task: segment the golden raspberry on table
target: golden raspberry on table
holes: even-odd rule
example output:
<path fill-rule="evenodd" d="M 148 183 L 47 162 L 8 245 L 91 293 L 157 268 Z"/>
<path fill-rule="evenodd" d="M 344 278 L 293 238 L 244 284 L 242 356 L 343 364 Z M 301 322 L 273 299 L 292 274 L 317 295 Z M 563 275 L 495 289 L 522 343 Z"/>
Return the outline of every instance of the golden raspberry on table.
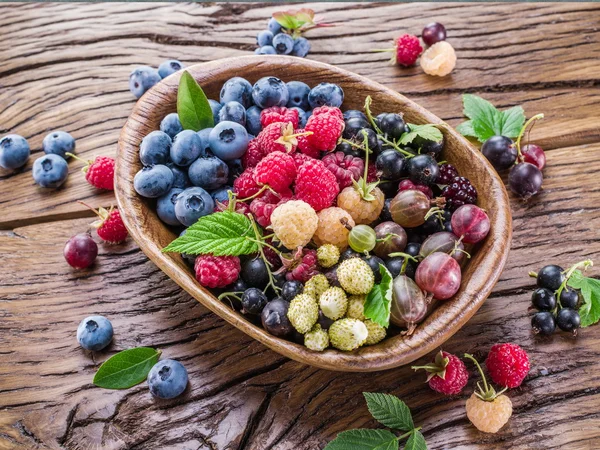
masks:
<path fill-rule="evenodd" d="M 485 401 L 478 397 L 476 393 L 473 393 L 466 403 L 466 412 L 469 419 L 478 430 L 488 433 L 497 433 L 508 421 L 512 414 L 512 401 L 505 395 L 500 395 L 490 401 Z"/>
<path fill-rule="evenodd" d="M 421 57 L 420 64 L 424 72 L 430 75 L 439 76 L 445 76 L 451 73 L 455 67 L 457 59 L 454 49 L 447 41 L 441 41 L 436 43 L 425 51 Z"/>

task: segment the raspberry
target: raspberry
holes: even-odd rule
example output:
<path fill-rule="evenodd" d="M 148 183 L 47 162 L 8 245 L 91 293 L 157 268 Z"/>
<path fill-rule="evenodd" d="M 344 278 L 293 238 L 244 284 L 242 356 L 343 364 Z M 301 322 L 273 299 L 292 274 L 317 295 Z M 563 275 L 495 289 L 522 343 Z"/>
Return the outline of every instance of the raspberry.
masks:
<path fill-rule="evenodd" d="M 313 161 L 315 158 L 309 156 L 305 154 L 296 152 L 298 153 L 293 153 L 292 156 L 293 157 L 296 164 L 296 169 L 298 170 L 305 162 L 309 161 Z"/>
<path fill-rule="evenodd" d="M 288 309 L 287 316 L 293 327 L 300 333 L 304 334 L 309 332 L 316 323 L 318 319 L 318 313 L 319 309 L 316 301 L 312 296 L 305 294 L 299 294 L 291 301 Z"/>
<path fill-rule="evenodd" d="M 285 107 L 278 106 L 274 106 L 269 108 L 262 110 L 260 116 L 260 121 L 263 128 L 264 128 L 273 123 L 286 123 L 291 122 L 294 128 L 298 127 L 299 118 L 298 111 L 293 109 L 289 109 Z"/>
<path fill-rule="evenodd" d="M 251 212 L 250 207 L 245 203 L 237 201 L 235 205 L 235 212 L 246 215 Z M 216 201 L 215 206 L 214 212 L 218 212 L 227 211 L 229 204 L 229 200 L 226 200 L 222 202 Z"/>
<path fill-rule="evenodd" d="M 348 302 L 346 293 L 339 287 L 331 287 L 322 293 L 319 297 L 319 306 L 325 317 L 334 320 L 341 319 L 346 313 Z"/>
<path fill-rule="evenodd" d="M 303 293 L 310 295 L 318 300 L 322 293 L 326 291 L 330 287 L 329 282 L 326 277 L 322 274 L 317 274 L 308 280 L 305 284 L 304 288 Z"/>
<path fill-rule="evenodd" d="M 303 154 L 309 156 L 312 158 L 320 158 L 320 152 L 318 148 L 314 147 L 309 139 L 309 135 L 301 135 L 297 137 L 298 144 L 297 149 Z M 304 129 L 299 129 L 294 132 L 297 134 L 305 133 L 307 131 Z"/>
<path fill-rule="evenodd" d="M 80 202 L 92 210 L 100 218 L 91 225 L 96 229 L 98 235 L 103 241 L 114 244 L 124 242 L 128 235 L 128 232 L 121 217 L 119 210 L 112 207 L 107 210 L 105 208 L 101 207 L 96 210 L 90 207 L 84 203 Z"/>
<path fill-rule="evenodd" d="M 327 244 L 320 246 L 317 250 L 317 254 L 318 262 L 321 267 L 328 268 L 334 266 L 339 260 L 340 256 L 340 252 L 339 248 L 332 244 Z"/>
<path fill-rule="evenodd" d="M 428 374 L 427 380 L 431 389 L 445 395 L 454 395 L 459 394 L 466 385 L 468 381 L 469 375 L 465 365 L 461 359 L 456 356 L 446 352 L 440 351 L 436 356 L 433 363 L 423 366 L 413 366 L 413 370 L 425 369 Z"/>
<path fill-rule="evenodd" d="M 272 123 L 262 130 L 257 137 L 259 145 L 265 155 L 275 151 L 278 151 L 286 153 L 291 153 L 295 151 L 298 144 L 297 136 L 294 133 L 294 129 L 291 123 Z"/>
<path fill-rule="evenodd" d="M 260 185 L 267 185 L 278 192 L 283 189 L 287 188 L 294 182 L 296 175 L 296 165 L 293 157 L 285 153 L 279 152 L 272 152 L 263 158 L 256 166 L 254 172 L 254 180 Z"/>
<path fill-rule="evenodd" d="M 316 251 L 309 249 L 303 249 L 302 255 L 300 256 L 299 261 L 293 261 L 286 274 L 286 279 L 289 281 L 295 280 L 304 283 L 308 282 L 313 277 L 319 273 L 316 268 L 317 260 Z"/>
<path fill-rule="evenodd" d="M 356 224 L 370 224 L 378 218 L 383 208 L 385 200 L 384 194 L 379 188 L 375 187 L 370 193 L 374 198 L 373 200 L 365 200 L 361 194 L 353 185 L 344 189 L 339 195 L 337 199 L 337 204 L 351 215 Z"/>
<path fill-rule="evenodd" d="M 478 430 L 488 433 L 496 433 L 503 427 L 510 418 L 512 414 L 512 401 L 505 395 L 500 395 L 490 401 L 485 401 L 478 397 L 474 392 L 466 402 L 466 412 L 469 419 Z"/>
<path fill-rule="evenodd" d="M 274 210 L 281 204 L 289 200 L 292 196 L 279 198 L 268 191 L 271 196 L 266 195 L 253 199 L 249 208 L 259 225 L 265 228 L 271 225 L 271 216 Z"/>
<path fill-rule="evenodd" d="M 236 256 L 223 256 L 201 255 L 196 258 L 194 266 L 195 274 L 196 278 L 202 286 L 213 288 L 222 288 L 234 282 L 238 279 L 241 268 L 240 259 Z"/>
<path fill-rule="evenodd" d="M 271 225 L 274 232 L 280 242 L 287 248 L 291 250 L 305 246 L 311 239 L 318 225 L 318 218 L 316 213 L 312 207 L 307 203 L 301 200 L 291 200 L 277 206 L 271 215 Z"/>
<path fill-rule="evenodd" d="M 414 184 L 411 180 L 405 179 L 407 180 L 402 180 L 399 184 L 398 188 L 398 192 L 408 190 L 417 190 L 424 193 L 429 199 L 433 198 L 433 193 L 430 187 L 422 184 Z"/>
<path fill-rule="evenodd" d="M 236 193 L 238 198 L 243 199 L 250 197 L 254 195 L 260 190 L 260 186 L 256 182 L 254 178 L 254 168 L 248 168 L 237 178 L 234 180 L 233 187 L 233 192 Z"/>
<path fill-rule="evenodd" d="M 322 160 L 328 170 L 334 174 L 338 182 L 340 190 L 351 185 L 353 180 L 358 180 L 361 176 L 364 170 L 364 161 L 360 158 L 349 155 L 345 155 L 342 151 L 325 155 Z"/>
<path fill-rule="evenodd" d="M 378 178 L 376 165 L 373 163 L 369 163 L 367 174 L 367 182 L 372 183 L 372 182 L 376 182 L 379 178 Z"/>
<path fill-rule="evenodd" d="M 441 191 L 441 196 L 445 198 L 447 208 L 453 211 L 466 204 L 475 204 L 477 200 L 477 191 L 467 178 L 463 177 L 456 177 Z"/>
<path fill-rule="evenodd" d="M 304 345 L 311 350 L 316 351 L 322 351 L 326 349 L 329 345 L 329 336 L 327 331 L 323 330 L 319 324 L 315 324 L 309 332 L 305 334 L 304 339 Z"/>
<path fill-rule="evenodd" d="M 406 34 L 396 39 L 395 43 L 396 51 L 394 62 L 397 64 L 405 66 L 411 66 L 415 64 L 419 56 L 422 53 L 423 49 L 417 36 Z"/>
<path fill-rule="evenodd" d="M 377 323 L 370 320 L 363 321 L 364 322 L 368 332 L 368 335 L 364 345 L 373 345 L 378 343 L 385 338 L 387 333 L 385 328 Z"/>
<path fill-rule="evenodd" d="M 445 76 L 451 73 L 455 67 L 457 59 L 455 51 L 451 44 L 446 41 L 440 41 L 428 48 L 423 54 L 420 61 L 420 64 L 424 72 L 430 75 L 439 76 Z"/>
<path fill-rule="evenodd" d="M 337 271 L 338 280 L 345 291 L 350 294 L 368 294 L 374 286 L 374 274 L 369 265 L 361 259 L 357 258 L 351 258 L 344 261 L 338 266 Z"/>
<path fill-rule="evenodd" d="M 312 114 L 309 118 L 304 130 L 314 133 L 307 138 L 313 147 L 321 151 L 334 151 L 345 125 L 342 114 L 339 108 L 323 106 L 314 109 Z"/>
<path fill-rule="evenodd" d="M 114 190 L 114 176 L 115 160 L 112 158 L 104 156 L 97 156 L 93 162 L 88 161 L 88 165 L 82 170 L 84 171 L 86 180 L 93 186 L 100 189 L 110 190 Z"/>
<path fill-rule="evenodd" d="M 319 211 L 332 205 L 339 192 L 339 188 L 335 175 L 328 170 L 322 161 L 316 159 L 305 163 L 298 169 L 296 180 L 295 190 L 296 198 L 304 201 L 314 208 L 315 211 Z"/>
<path fill-rule="evenodd" d="M 357 319 L 363 321 L 367 320 L 364 314 L 364 306 L 366 299 L 366 295 L 352 295 L 348 297 L 348 307 L 346 313 L 346 317 L 351 318 Z"/>
<path fill-rule="evenodd" d="M 368 330 L 365 324 L 361 321 L 355 319 L 345 318 L 336 321 L 329 327 L 329 336 L 331 345 L 339 350 L 348 351 L 356 349 L 365 343 L 368 336 Z"/>
<path fill-rule="evenodd" d="M 356 224 L 348 212 L 341 208 L 337 207 L 331 207 L 321 210 L 318 214 L 318 226 L 313 237 L 313 241 L 319 246 L 327 244 L 332 244 L 342 251 L 346 249 L 348 245 L 348 240 L 349 230 L 342 224 L 341 220 L 344 219 L 352 227 Z"/>
<path fill-rule="evenodd" d="M 265 153 L 261 147 L 258 139 L 252 139 L 248 144 L 247 150 L 242 157 L 242 164 L 245 169 L 255 167 L 265 155 Z"/>
<path fill-rule="evenodd" d="M 435 182 L 437 184 L 444 185 L 449 185 L 454 178 L 459 176 L 457 169 L 451 164 L 446 163 L 439 166 L 439 173 L 437 178 Z"/>
<path fill-rule="evenodd" d="M 496 344 L 490 349 L 486 363 L 490 376 L 495 383 L 504 387 L 513 388 L 520 386 L 530 369 L 530 364 L 528 355 L 520 346 L 510 343 Z"/>

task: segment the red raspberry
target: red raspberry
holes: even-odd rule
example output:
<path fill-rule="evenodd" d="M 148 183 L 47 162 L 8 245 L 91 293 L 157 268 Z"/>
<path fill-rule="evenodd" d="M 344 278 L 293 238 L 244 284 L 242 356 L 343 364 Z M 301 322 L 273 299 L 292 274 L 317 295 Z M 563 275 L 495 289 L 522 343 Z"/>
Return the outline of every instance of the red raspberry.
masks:
<path fill-rule="evenodd" d="M 504 387 L 513 388 L 520 386 L 530 369 L 530 363 L 528 355 L 520 346 L 510 343 L 504 343 L 502 344 L 496 344 L 491 348 L 486 361 L 486 365 L 491 378 L 496 383 Z"/>
<path fill-rule="evenodd" d="M 419 38 L 413 35 L 406 34 L 396 39 L 395 43 L 396 53 L 395 63 L 405 66 L 411 66 L 415 64 L 420 54 L 422 53 L 423 49 L 420 43 Z"/>
<path fill-rule="evenodd" d="M 265 155 L 265 153 L 259 143 L 258 139 L 252 139 L 249 143 L 246 153 L 242 157 L 242 164 L 244 168 L 251 168 L 256 166 Z"/>
<path fill-rule="evenodd" d="M 260 118 L 261 124 L 263 128 L 273 123 L 286 123 L 291 122 L 294 129 L 298 127 L 299 118 L 298 111 L 284 107 L 276 106 L 271 107 L 261 111 Z"/>
<path fill-rule="evenodd" d="M 304 201 L 310 205 L 315 211 L 319 211 L 332 205 L 340 190 L 335 175 L 327 169 L 323 162 L 315 159 L 304 163 L 298 170 L 296 180 L 295 190 L 296 198 Z"/>
<path fill-rule="evenodd" d="M 286 202 L 292 198 L 291 190 L 286 188 L 288 192 L 285 192 L 278 197 L 269 191 L 253 200 L 250 205 L 250 210 L 254 216 L 258 224 L 264 228 L 268 227 L 271 223 L 271 216 L 274 210 L 281 204 Z"/>
<path fill-rule="evenodd" d="M 303 153 L 294 153 L 292 155 L 296 164 L 296 165 L 297 171 L 301 165 L 305 163 L 305 162 L 314 160 L 315 158 L 309 156 Z"/>
<path fill-rule="evenodd" d="M 278 192 L 288 187 L 294 182 L 296 175 L 296 165 L 293 157 L 286 153 L 278 152 L 271 152 L 261 160 L 255 168 L 254 173 L 254 180 L 260 185 L 267 185 Z"/>
<path fill-rule="evenodd" d="M 213 288 L 222 288 L 234 282 L 238 279 L 241 268 L 240 259 L 236 256 L 223 256 L 201 255 L 196 258 L 194 266 L 195 274 L 196 278 L 202 286 Z"/>
<path fill-rule="evenodd" d="M 297 136 L 298 145 L 297 148 L 301 153 L 314 158 L 320 158 L 320 151 L 315 147 L 313 147 L 308 135 Z M 294 132 L 297 134 L 304 133 L 306 129 L 299 129 Z"/>
<path fill-rule="evenodd" d="M 239 177 L 234 180 L 233 187 L 233 192 L 236 193 L 239 199 L 244 199 L 252 196 L 260 190 L 260 186 L 256 182 L 254 178 L 254 169 L 250 168 L 244 171 Z"/>
<path fill-rule="evenodd" d="M 99 189 L 114 190 L 114 176 L 115 160 L 112 158 L 104 156 L 98 156 L 93 160 L 84 160 L 69 152 L 68 155 L 78 160 L 86 163 L 86 166 L 81 170 L 85 173 L 85 177 L 89 184 Z"/>
<path fill-rule="evenodd" d="M 459 394 L 468 382 L 469 374 L 463 361 L 456 356 L 446 352 L 440 351 L 436 356 L 434 362 L 425 366 L 413 366 L 412 368 L 416 370 L 420 369 L 424 369 L 428 372 L 428 376 L 427 380 L 431 389 L 440 393 L 447 395 L 454 395 Z"/>
<path fill-rule="evenodd" d="M 315 275 L 319 273 L 317 269 L 317 254 L 315 250 L 309 249 L 304 249 L 301 257 L 295 259 L 288 268 L 288 272 L 286 274 L 286 279 L 289 281 L 295 280 L 304 283 L 306 282 Z"/>
<path fill-rule="evenodd" d="M 324 106 L 313 109 L 313 113 L 309 118 L 304 130 L 314 133 L 307 138 L 313 147 L 321 151 L 332 151 L 334 150 L 341 135 L 345 125 L 342 114 L 339 108 Z"/>
<path fill-rule="evenodd" d="M 238 201 L 235 205 L 235 212 L 246 215 L 246 214 L 251 212 L 249 205 L 243 202 Z M 229 200 L 226 200 L 222 202 L 216 201 L 215 204 L 214 212 L 220 212 L 228 210 Z"/>
<path fill-rule="evenodd" d="M 408 190 L 416 190 L 420 191 L 425 194 L 428 198 L 433 199 L 433 193 L 430 187 L 425 185 L 419 184 L 414 184 L 411 180 L 405 179 L 407 180 L 402 180 L 399 184 L 398 188 L 398 192 Z"/>
<path fill-rule="evenodd" d="M 298 143 L 292 124 L 276 123 L 272 123 L 262 130 L 257 137 L 260 147 L 265 155 L 277 151 L 287 153 L 291 153 L 295 151 Z"/>
<path fill-rule="evenodd" d="M 94 209 L 82 202 L 80 202 L 89 208 L 97 214 L 100 219 L 92 224 L 92 226 L 97 229 L 98 236 L 105 242 L 116 244 L 125 241 L 128 235 L 128 232 L 121 217 L 119 210 L 112 207 L 108 210 L 102 207 L 97 210 Z"/>
<path fill-rule="evenodd" d="M 368 167 L 367 176 L 367 182 L 370 183 L 378 181 L 377 170 L 375 163 L 370 162 Z"/>
<path fill-rule="evenodd" d="M 352 185 L 352 180 L 358 180 L 364 172 L 364 162 L 361 158 L 347 155 L 340 151 L 325 155 L 322 160 L 326 167 L 330 171 L 335 175 L 339 185 L 340 191 L 346 187 Z"/>

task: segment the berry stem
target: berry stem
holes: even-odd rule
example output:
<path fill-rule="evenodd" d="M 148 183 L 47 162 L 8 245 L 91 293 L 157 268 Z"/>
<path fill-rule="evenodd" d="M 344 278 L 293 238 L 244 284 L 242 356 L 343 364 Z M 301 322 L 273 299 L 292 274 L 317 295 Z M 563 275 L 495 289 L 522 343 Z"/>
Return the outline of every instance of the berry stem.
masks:
<path fill-rule="evenodd" d="M 482 400 L 487 401 L 492 401 L 508 389 L 506 387 L 497 393 L 494 388 L 488 384 L 484 373 L 479 363 L 471 354 L 465 353 L 464 357 L 471 360 L 476 366 L 481 376 L 483 381 L 484 386 L 483 389 L 478 381 L 477 384 L 479 391 L 474 393 Z"/>
<path fill-rule="evenodd" d="M 403 263 L 400 270 L 400 274 L 404 274 L 406 270 L 409 260 L 411 260 L 414 262 L 419 262 L 417 261 L 419 260 L 414 257 L 403 252 L 396 252 L 388 254 L 388 257 L 395 257 L 393 256 L 403 257 L 404 259 Z"/>
<path fill-rule="evenodd" d="M 370 108 L 372 101 L 372 100 L 371 96 L 367 96 L 365 100 L 364 108 L 366 116 L 373 127 L 377 134 L 381 135 L 383 134 L 381 130 L 377 125 L 372 115 Z"/>
<path fill-rule="evenodd" d="M 536 120 L 538 120 L 544 118 L 544 114 L 540 112 L 540 114 L 535 115 L 528 120 L 524 125 L 520 131 L 520 132 L 516 141 L 516 146 L 518 154 L 518 158 L 519 160 L 523 160 L 520 144 L 521 139 L 529 125 Z"/>
<path fill-rule="evenodd" d="M 538 274 L 537 272 L 531 271 L 528 274 L 529 276 L 533 278 L 537 278 Z"/>
<path fill-rule="evenodd" d="M 265 265 L 269 277 L 269 281 L 267 285 L 263 291 L 264 293 L 271 286 L 276 294 L 281 290 L 275 283 L 271 269 L 271 264 L 266 257 L 263 250 L 263 246 L 268 246 L 277 252 L 277 254 L 281 254 L 278 250 L 266 243 L 262 238 L 255 221 L 251 216 L 250 219 L 255 235 L 256 240 L 259 245 L 258 245 L 261 258 L 265 263 Z"/>
<path fill-rule="evenodd" d="M 246 201 L 251 200 L 255 198 L 261 194 L 266 190 L 270 191 L 278 197 L 280 197 L 280 195 L 267 185 L 263 185 L 258 192 L 246 198 L 237 200 L 237 201 L 246 202 Z"/>
<path fill-rule="evenodd" d="M 406 150 L 402 149 L 399 145 L 392 141 L 381 135 L 377 136 L 385 143 L 393 147 L 394 149 L 408 158 L 411 158 L 415 156 L 415 154 Z"/>
<path fill-rule="evenodd" d="M 402 435 L 397 437 L 397 440 L 401 440 L 408 437 L 412 435 L 416 432 L 421 430 L 423 428 L 421 427 L 416 427 L 410 431 L 403 434 Z"/>
<path fill-rule="evenodd" d="M 575 271 L 581 267 L 585 271 L 589 267 L 593 266 L 593 261 L 590 259 L 586 259 L 588 260 L 581 261 L 577 263 L 570 267 L 567 271 L 563 272 L 565 275 L 565 279 L 556 292 L 557 299 L 559 299 L 562 292 L 567 286 L 568 281 Z M 559 302 L 560 304 L 560 299 Z"/>

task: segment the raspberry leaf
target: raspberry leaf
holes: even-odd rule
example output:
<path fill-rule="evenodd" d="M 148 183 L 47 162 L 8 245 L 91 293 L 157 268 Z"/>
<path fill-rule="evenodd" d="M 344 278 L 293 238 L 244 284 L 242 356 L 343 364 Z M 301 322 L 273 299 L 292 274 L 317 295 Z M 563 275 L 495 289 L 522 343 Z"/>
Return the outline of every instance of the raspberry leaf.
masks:
<path fill-rule="evenodd" d="M 404 145 L 408 144 L 414 141 L 415 138 L 420 137 L 425 140 L 429 141 L 440 142 L 443 138 L 443 134 L 436 126 L 432 124 L 418 125 L 412 124 L 408 124 L 410 130 L 408 133 L 404 133 L 400 139 L 399 144 Z"/>
<path fill-rule="evenodd" d="M 600 280 L 584 276 L 582 272 L 576 269 L 568 279 L 568 286 L 580 290 L 583 298 L 583 303 L 580 308 L 579 312 L 581 319 L 581 327 L 586 327 L 594 324 L 600 321 Z"/>
<path fill-rule="evenodd" d="M 177 97 L 177 112 L 182 125 L 184 129 L 190 129 L 194 131 L 199 131 L 203 129 L 213 127 L 214 123 L 213 113 L 207 98 L 202 89 L 193 77 L 185 70 L 180 79 Z"/>
<path fill-rule="evenodd" d="M 510 138 L 514 138 L 518 136 L 522 128 L 525 121 L 525 115 L 522 107 L 516 106 L 500 112 L 495 106 L 488 101 L 475 95 L 469 94 L 464 94 L 463 99 L 464 115 L 472 120 L 464 122 L 457 127 L 457 131 L 466 136 L 477 137 L 480 142 L 484 142 L 491 137 L 495 135 L 502 135 Z"/>
<path fill-rule="evenodd" d="M 399 450 L 398 438 L 394 434 L 387 430 L 355 429 L 339 433 L 337 437 L 326 446 L 324 450 Z"/>
<path fill-rule="evenodd" d="M 368 393 L 363 393 L 366 400 L 369 411 L 374 418 L 382 424 L 390 428 L 403 431 L 409 431 L 415 429 L 414 424 L 410 410 L 406 404 L 398 398 L 392 395 L 380 393 Z"/>
<path fill-rule="evenodd" d="M 364 313 L 365 317 L 373 321 L 386 328 L 389 326 L 389 322 L 391 310 L 392 290 L 392 285 L 393 279 L 387 268 L 383 265 L 379 263 L 379 267 L 382 278 L 381 283 L 374 286 L 367 296 L 364 307 Z"/>
<path fill-rule="evenodd" d="M 93 382 L 96 386 L 108 389 L 126 389 L 136 385 L 146 380 L 148 374 L 151 369 L 158 361 L 161 352 L 154 349 L 146 347 L 140 347 L 122 351 L 114 355 L 102 364 L 94 377 Z"/>
<path fill-rule="evenodd" d="M 410 436 L 405 445 L 404 450 L 427 450 L 427 445 L 424 437 L 420 431 L 415 430 Z"/>
<path fill-rule="evenodd" d="M 256 242 L 256 236 L 250 219 L 244 215 L 230 211 L 224 211 L 211 214 L 200 218 L 197 222 L 187 229 L 186 233 L 173 241 L 162 252 L 173 252 L 193 255 L 204 254 L 210 254 L 216 256 L 236 256 L 257 253 L 260 245 Z"/>

